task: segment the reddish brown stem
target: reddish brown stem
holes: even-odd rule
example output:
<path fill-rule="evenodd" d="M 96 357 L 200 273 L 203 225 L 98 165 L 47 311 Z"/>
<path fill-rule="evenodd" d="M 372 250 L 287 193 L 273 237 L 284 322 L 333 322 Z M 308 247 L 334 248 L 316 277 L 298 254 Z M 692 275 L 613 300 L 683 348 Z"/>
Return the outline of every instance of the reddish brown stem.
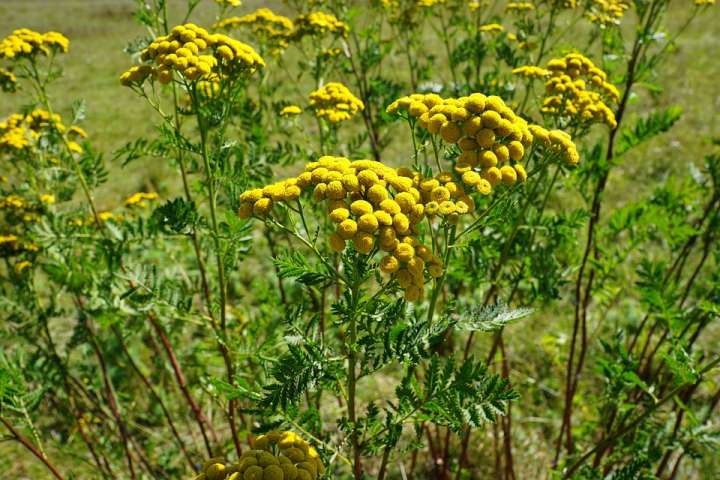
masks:
<path fill-rule="evenodd" d="M 188 463 L 193 471 L 197 472 L 197 468 L 186 448 L 186 447 L 164 402 L 150 381 L 142 372 L 129 351 L 119 330 L 113 326 L 113 331 L 132 369 L 140 379 L 160 407 L 166 420 L 177 443 Z"/>
<path fill-rule="evenodd" d="M 45 465 L 51 472 L 56 479 L 60 480 L 64 480 L 64 478 L 50 460 L 39 451 L 34 445 L 12 426 L 12 424 L 2 416 L 0 416 L 0 422 L 8 429 L 15 439 L 20 443 Z"/>
<path fill-rule="evenodd" d="M 208 456 L 213 457 L 213 451 L 206 431 L 206 427 L 212 436 L 215 443 L 217 443 L 217 437 L 212 427 L 205 417 L 200 407 L 194 399 L 187 385 L 184 375 L 171 344 L 161 325 L 155 316 L 150 314 L 148 318 L 163 346 L 170 362 L 178 385 L 195 418 L 202 435 L 204 441 Z"/>
<path fill-rule="evenodd" d="M 108 375 L 105 360 L 100 349 L 96 337 L 88 324 L 87 328 L 91 342 L 101 370 L 101 374 L 106 393 L 107 400 L 112 414 L 117 424 L 123 444 L 129 471 L 131 479 L 135 479 L 136 477 L 133 461 L 129 448 L 129 437 L 126 425 L 120 413 L 111 382 Z"/>

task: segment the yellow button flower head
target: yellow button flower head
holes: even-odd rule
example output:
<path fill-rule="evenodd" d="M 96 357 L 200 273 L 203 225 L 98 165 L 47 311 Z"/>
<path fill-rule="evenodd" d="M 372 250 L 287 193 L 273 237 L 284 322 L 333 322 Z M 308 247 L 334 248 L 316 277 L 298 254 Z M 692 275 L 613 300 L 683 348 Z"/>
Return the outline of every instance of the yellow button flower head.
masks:
<path fill-rule="evenodd" d="M 232 17 L 222 20 L 215 25 L 216 28 L 221 29 L 244 28 L 249 29 L 258 40 L 260 44 L 269 49 L 271 54 L 275 55 L 280 53 L 288 46 L 288 42 L 294 30 L 293 22 L 289 18 L 275 13 L 271 10 L 267 8 L 261 8 L 253 12 L 243 16 Z"/>
<path fill-rule="evenodd" d="M 506 11 L 511 11 L 524 12 L 534 10 L 535 8 L 534 4 L 529 2 L 509 2 L 506 7 Z"/>
<path fill-rule="evenodd" d="M 496 23 L 492 23 L 490 24 L 486 24 L 479 27 L 479 31 L 485 33 L 498 33 L 502 32 L 505 28 L 501 25 Z"/>
<path fill-rule="evenodd" d="M 72 126 L 69 130 L 63 125 L 61 117 L 57 114 L 53 114 L 41 109 L 36 109 L 25 115 L 21 114 L 12 114 L 0 122 L 0 153 L 8 152 L 16 153 L 31 148 L 46 135 L 50 133 L 59 133 L 65 135 L 70 145 L 76 142 L 72 140 L 80 137 L 79 132 L 86 133 L 79 127 Z"/>
<path fill-rule="evenodd" d="M 586 15 L 591 22 L 599 25 L 602 27 L 606 27 L 619 24 L 626 11 L 630 8 L 630 3 L 625 0 L 592 0 L 589 10 Z"/>
<path fill-rule="evenodd" d="M 332 123 L 337 123 L 351 119 L 355 115 L 364 108 L 363 102 L 352 94 L 347 87 L 340 83 L 336 82 L 331 82 L 326 84 L 318 90 L 312 92 L 309 97 L 310 101 L 310 108 L 314 110 L 316 116 L 324 119 Z"/>
<path fill-rule="evenodd" d="M 294 105 L 290 105 L 283 108 L 282 109 L 278 114 L 282 117 L 289 117 L 298 115 L 302 113 L 302 109 L 298 106 Z"/>
<path fill-rule="evenodd" d="M 264 60 L 248 45 L 222 34 L 210 34 L 207 30 L 191 23 L 174 27 L 169 35 L 157 37 L 141 54 L 143 65 L 132 67 L 120 76 L 121 85 L 129 86 L 140 84 L 150 77 L 161 83 L 169 83 L 173 78 L 173 73 L 176 72 L 188 81 L 226 78 L 231 80 L 244 77 L 265 66 Z"/>
<path fill-rule="evenodd" d="M 128 197 L 124 202 L 124 205 L 128 207 L 133 207 L 135 206 L 143 208 L 147 207 L 147 202 L 157 200 L 159 197 L 157 193 L 153 192 L 138 192 Z"/>
<path fill-rule="evenodd" d="M 445 142 L 457 144 L 461 151 L 455 166 L 455 170 L 463 184 L 483 194 L 489 194 L 492 186 L 498 184 L 501 176 L 494 183 L 495 175 L 482 175 L 489 169 L 510 162 L 520 162 L 534 138 L 526 121 L 513 112 L 500 97 L 475 93 L 466 97 L 444 99 L 436 95 L 422 95 L 414 94 L 397 100 L 388 107 L 388 112 L 415 118 L 419 126 L 434 134 L 440 135 Z M 466 193 L 453 181 L 451 173 L 445 172 L 433 180 L 426 180 L 420 188 L 424 193 L 423 202 L 430 207 L 426 214 L 431 215 L 441 214 L 451 220 L 456 219 L 456 215 L 466 213 L 472 206 L 465 201 Z M 514 181 L 508 173 L 506 184 L 525 180 L 525 176 L 515 174 Z M 451 193 L 445 187 L 437 188 L 442 183 L 452 186 Z M 457 201 L 463 197 L 463 204 L 458 208 Z M 415 106 L 422 104 L 426 110 Z"/>
<path fill-rule="evenodd" d="M 379 251 L 391 254 L 397 265 L 389 258 L 382 261 L 381 271 L 397 278 L 409 302 L 422 299 L 426 275 L 433 277 L 433 273 L 442 272 L 442 262 L 428 253 L 429 249 L 421 244 L 417 238 L 419 222 L 440 212 L 450 221 L 456 221 L 460 215 L 472 212 L 475 208 L 473 200 L 467 195 L 461 185 L 456 183 L 452 174 L 446 172 L 433 179 L 425 179 L 419 174 L 408 169 L 395 169 L 373 160 L 351 160 L 341 157 L 326 156 L 306 165 L 305 171 L 296 177 L 261 188 L 251 189 L 241 194 L 239 216 L 246 218 L 252 216 L 265 217 L 275 203 L 298 199 L 301 191 L 311 195 L 316 202 L 326 201 L 328 218 L 336 225 L 336 231 L 327 239 L 333 252 L 342 252 L 350 242 L 359 253 L 367 255 Z M 431 209 L 432 197 L 443 200 L 443 212 Z M 292 198 L 288 198 L 289 189 L 295 189 Z"/>
<path fill-rule="evenodd" d="M 339 37 L 346 37 L 349 30 L 347 23 L 341 21 L 331 14 L 319 11 L 301 15 L 294 20 L 294 30 L 292 34 L 292 39 L 299 40 L 307 36 L 316 37 L 322 37 L 327 35 L 331 35 Z"/>
<path fill-rule="evenodd" d="M 48 56 L 57 53 L 67 53 L 69 46 L 69 40 L 63 35 L 57 32 L 47 32 L 43 34 L 24 28 L 13 31 L 10 35 L 0 40 L 0 59 L 3 58 L 11 60 L 15 59 L 28 58 L 40 55 Z"/>
<path fill-rule="evenodd" d="M 607 81 L 607 74 L 586 57 L 578 53 L 571 53 L 561 58 L 550 59 L 545 68 L 533 66 L 525 66 L 514 69 L 513 73 L 530 78 L 546 78 L 546 95 L 543 101 L 541 111 L 546 114 L 569 118 L 579 123 L 585 124 L 596 123 L 605 123 L 613 129 L 616 125 L 614 113 L 608 105 L 619 102 L 619 91 L 613 84 Z"/>

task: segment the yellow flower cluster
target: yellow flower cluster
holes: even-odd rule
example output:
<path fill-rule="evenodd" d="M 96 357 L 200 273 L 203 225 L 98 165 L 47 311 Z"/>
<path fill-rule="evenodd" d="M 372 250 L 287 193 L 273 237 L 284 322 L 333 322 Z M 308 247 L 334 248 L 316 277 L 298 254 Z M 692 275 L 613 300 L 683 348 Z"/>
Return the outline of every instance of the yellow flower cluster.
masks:
<path fill-rule="evenodd" d="M 605 27 L 619 24 L 621 19 L 630 6 L 630 4 L 625 0 L 592 0 L 589 11 L 587 15 L 590 21 Z"/>
<path fill-rule="evenodd" d="M 351 240 L 359 254 L 370 254 L 378 249 L 388 253 L 379 266 L 382 271 L 395 276 L 408 301 L 416 301 L 422 298 L 426 273 L 432 277 L 442 276 L 442 261 L 417 239 L 417 225 L 427 216 L 441 215 L 454 222 L 461 214 L 472 212 L 476 206 L 449 174 L 440 175 L 435 179 L 426 179 L 408 169 L 395 169 L 371 160 L 350 160 L 340 157 L 325 156 L 306 165 L 305 171 L 297 177 L 245 192 L 240 196 L 241 206 L 239 214 L 243 219 L 253 215 L 264 217 L 276 202 L 286 202 L 298 199 L 302 192 L 311 190 L 315 202 L 326 201 L 330 220 L 336 224 L 336 232 L 329 237 L 330 248 L 340 253 Z"/>
<path fill-rule="evenodd" d="M 69 46 L 69 40 L 63 35 L 57 32 L 47 32 L 43 34 L 24 28 L 13 31 L 10 35 L 0 40 L 0 58 L 12 59 L 19 58 L 27 58 L 35 56 L 38 54 L 47 55 L 54 53 L 67 53 Z"/>
<path fill-rule="evenodd" d="M 0 69 L 0 90 L 8 93 L 12 93 L 16 91 L 17 87 L 17 80 L 15 76 L 11 71 L 1 68 Z"/>
<path fill-rule="evenodd" d="M 576 147 L 570 135 L 561 130 L 548 130 L 541 126 L 537 125 L 530 125 L 529 128 L 534 138 L 535 145 L 541 145 L 556 155 L 563 159 L 566 164 L 573 166 L 579 164 L 580 157 Z"/>
<path fill-rule="evenodd" d="M 194 480 L 314 480 L 324 475 L 325 469 L 317 450 L 293 432 L 288 431 L 280 432 L 274 431 L 257 437 L 253 445 L 254 449 L 243 452 L 237 464 L 231 465 L 222 458 L 213 458 L 206 461 L 200 474 Z"/>
<path fill-rule="evenodd" d="M 410 116 L 416 118 L 419 125 L 435 136 L 439 134 L 446 143 L 457 144 L 461 151 L 454 169 L 460 175 L 464 184 L 472 187 L 481 194 L 490 194 L 493 187 L 501 183 L 512 185 L 518 181 L 523 182 L 528 175 L 520 163 L 527 148 L 533 143 L 533 136 L 526 121 L 517 115 L 497 96 L 486 96 L 478 92 L 467 97 L 444 99 L 434 94 L 414 94 L 395 101 L 387 109 L 388 113 L 395 113 L 401 110 L 406 110 Z"/>
<path fill-rule="evenodd" d="M 19 151 L 28 147 L 38 139 L 44 130 L 51 128 L 61 133 L 65 132 L 65 127 L 61 121 L 61 117 L 57 114 L 50 115 L 46 110 L 36 109 L 26 115 L 18 114 L 12 114 L 0 123 L 0 151 Z M 72 127 L 68 134 L 74 134 L 80 127 Z"/>
<path fill-rule="evenodd" d="M 19 255 L 25 253 L 34 253 L 39 251 L 38 245 L 32 242 L 21 239 L 17 235 L 10 233 L 0 233 L 0 257 L 7 257 Z"/>
<path fill-rule="evenodd" d="M 499 33 L 503 31 L 504 29 L 505 28 L 501 25 L 496 23 L 491 23 L 493 24 L 488 24 L 482 25 L 479 27 L 479 31 L 485 33 Z"/>
<path fill-rule="evenodd" d="M 288 41 L 294 29 L 293 22 L 288 18 L 284 16 L 275 14 L 273 11 L 267 8 L 260 8 L 254 12 L 243 16 L 236 17 L 232 17 L 222 20 L 215 25 L 216 28 L 221 28 L 228 29 L 236 27 L 244 27 L 249 28 L 258 39 L 269 47 L 274 55 L 279 53 L 288 46 Z"/>
<path fill-rule="evenodd" d="M 131 207 L 135 206 L 143 208 L 147 207 L 147 202 L 157 200 L 159 197 L 157 193 L 153 192 L 138 192 L 128 197 L 124 202 L 124 206 Z"/>
<path fill-rule="evenodd" d="M 0 197 L 0 211 L 5 211 L 5 219 L 7 223 L 11 224 L 36 222 L 40 217 L 40 215 L 46 208 L 46 207 L 55 203 L 55 196 L 51 194 L 42 194 L 38 196 L 36 200 L 30 200 L 14 194 L 11 194 L 4 197 Z"/>
<path fill-rule="evenodd" d="M 527 11 L 534 10 L 535 8 L 534 4 L 529 2 L 511 2 L 507 4 L 506 9 L 508 11 Z"/>
<path fill-rule="evenodd" d="M 521 66 L 513 69 L 512 73 L 518 75 L 528 78 L 537 79 L 545 79 L 550 75 L 550 71 L 544 68 L 536 66 Z"/>
<path fill-rule="evenodd" d="M 121 75 L 120 80 L 123 85 L 128 86 L 142 82 L 149 77 L 155 78 L 161 83 L 168 83 L 172 80 L 174 71 L 191 81 L 214 74 L 232 77 L 239 74 L 250 74 L 265 65 L 264 60 L 248 45 L 221 34 L 209 34 L 206 30 L 191 23 L 174 27 L 169 35 L 157 37 L 141 54 L 141 59 L 149 63 L 132 67 Z"/>
<path fill-rule="evenodd" d="M 337 82 L 330 82 L 309 95 L 310 106 L 314 111 L 316 116 L 324 119 L 332 123 L 337 123 L 348 120 L 364 109 L 364 105 L 362 101 L 353 95 L 345 85 Z"/>
<path fill-rule="evenodd" d="M 697 6 L 701 6 L 699 7 L 706 6 L 710 6 L 715 4 L 715 0 L 695 0 L 694 3 Z"/>
<path fill-rule="evenodd" d="M 542 110 L 547 113 L 565 116 L 578 116 L 582 121 L 591 122 L 603 122 L 613 128 L 617 125 L 613 111 L 607 106 L 606 101 L 614 103 L 619 101 L 619 91 L 613 84 L 607 81 L 607 75 L 590 60 L 586 57 L 577 53 L 571 53 L 562 58 L 550 60 L 546 66 L 551 73 L 546 85 L 547 96 L 544 101 Z"/>
<path fill-rule="evenodd" d="M 215 0 L 215 2 L 224 7 L 238 7 L 242 4 L 241 0 Z"/>
<path fill-rule="evenodd" d="M 566 117 L 573 117 L 578 119 L 582 122 L 594 122 L 605 123 L 614 129 L 617 124 L 612 110 L 608 107 L 607 103 L 617 103 L 619 99 L 619 91 L 613 84 L 607 81 L 607 74 L 586 57 L 578 53 L 571 53 L 563 57 L 550 60 L 547 64 L 545 69 L 533 66 L 527 66 L 514 69 L 513 73 L 530 78 L 546 77 L 546 95 L 541 110 L 545 113 Z"/>
<path fill-rule="evenodd" d="M 307 36 L 319 37 L 331 34 L 339 37 L 343 37 L 347 36 L 349 29 L 348 25 L 338 19 L 333 15 L 319 11 L 298 16 L 294 22 L 295 29 L 293 33 L 293 38 L 297 39 L 301 39 Z"/>
<path fill-rule="evenodd" d="M 303 112 L 302 111 L 301 107 L 294 105 L 290 105 L 283 107 L 279 114 L 282 117 L 289 117 L 301 114 Z"/>

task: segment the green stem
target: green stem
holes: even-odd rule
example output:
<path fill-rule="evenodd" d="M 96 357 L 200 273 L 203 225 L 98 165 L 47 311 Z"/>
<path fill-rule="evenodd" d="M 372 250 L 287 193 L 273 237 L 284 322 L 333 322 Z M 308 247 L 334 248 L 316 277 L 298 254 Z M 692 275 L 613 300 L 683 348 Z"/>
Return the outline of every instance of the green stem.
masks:
<path fill-rule="evenodd" d="M 446 243 L 443 262 L 443 273 L 435 282 L 434 288 L 431 297 L 427 318 L 428 329 L 432 324 L 438 297 L 444 285 L 447 270 L 451 252 L 451 249 L 454 245 L 456 237 L 456 226 L 454 225 L 450 228 L 449 235 L 449 239 L 446 232 Z"/>

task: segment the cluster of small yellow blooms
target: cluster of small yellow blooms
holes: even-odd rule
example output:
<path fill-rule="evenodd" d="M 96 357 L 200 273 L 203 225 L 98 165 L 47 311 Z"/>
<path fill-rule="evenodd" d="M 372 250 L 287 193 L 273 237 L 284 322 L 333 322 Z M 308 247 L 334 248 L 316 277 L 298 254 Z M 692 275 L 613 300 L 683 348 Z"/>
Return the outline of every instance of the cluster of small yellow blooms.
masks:
<path fill-rule="evenodd" d="M 243 219 L 252 215 L 263 217 L 268 214 L 274 203 L 297 200 L 303 191 L 311 191 L 315 201 L 326 201 L 330 220 L 337 225 L 335 233 L 330 236 L 329 243 L 334 251 L 341 252 L 350 240 L 360 254 L 369 254 L 378 248 L 388 254 L 380 262 L 382 272 L 394 274 L 408 301 L 416 301 L 422 298 L 425 281 L 425 271 L 431 277 L 441 277 L 443 269 L 441 260 L 417 239 L 417 225 L 427 216 L 441 215 L 455 222 L 461 214 L 472 212 L 476 206 L 449 174 L 440 175 L 435 179 L 426 179 L 408 169 L 394 169 L 379 162 L 368 160 L 351 161 L 345 158 L 325 156 L 314 162 L 310 162 L 299 176 L 264 187 L 247 191 L 240 196 L 241 206 L 239 214 Z"/>
<path fill-rule="evenodd" d="M 0 69 L 0 90 L 8 93 L 12 93 L 16 91 L 17 87 L 17 80 L 15 76 L 11 71 L 1 68 Z"/>
<path fill-rule="evenodd" d="M 0 58 L 12 59 L 19 58 L 27 58 L 35 56 L 38 54 L 47 55 L 58 52 L 63 53 L 67 53 L 69 46 L 69 40 L 64 36 L 57 32 L 47 32 L 43 34 L 24 28 L 16 30 L 6 37 L 0 40 Z"/>
<path fill-rule="evenodd" d="M 536 66 L 521 66 L 513 69 L 512 73 L 518 75 L 522 76 L 526 78 L 535 79 L 545 79 L 550 75 L 550 71 L 544 68 Z"/>
<path fill-rule="evenodd" d="M 475 12 L 479 11 L 482 7 L 482 6 L 481 2 L 477 1 L 471 1 L 470 3 L 469 1 L 468 7 L 471 12 Z"/>
<path fill-rule="evenodd" d="M 619 91 L 613 84 L 607 81 L 607 75 L 590 60 L 579 53 L 571 53 L 562 58 L 553 59 L 548 62 L 545 69 L 531 66 L 520 67 L 513 70 L 513 73 L 530 78 L 546 77 L 546 95 L 541 110 L 545 113 L 566 117 L 574 117 L 583 122 L 596 122 L 605 123 L 613 128 L 617 125 L 613 111 L 608 106 L 606 102 L 617 103 L 619 99 Z"/>
<path fill-rule="evenodd" d="M 310 108 L 314 110 L 315 114 L 318 118 L 322 118 L 332 123 L 337 123 L 351 119 L 355 115 L 364 108 L 363 102 L 352 94 L 347 87 L 340 83 L 334 82 L 329 82 L 319 89 L 310 93 L 309 97 L 310 103 Z"/>
<path fill-rule="evenodd" d="M 155 78 L 161 83 L 168 83 L 172 80 L 174 71 L 191 81 L 213 74 L 232 77 L 241 74 L 252 73 L 265 65 L 264 60 L 248 45 L 221 34 L 210 34 L 206 30 L 191 23 L 174 27 L 169 35 L 157 37 L 141 54 L 141 59 L 148 63 L 132 67 L 121 75 L 120 80 L 123 85 L 128 86 L 142 82 L 149 77 Z"/>
<path fill-rule="evenodd" d="M 16 256 L 25 253 L 35 253 L 39 251 L 38 245 L 30 241 L 23 240 L 16 235 L 11 233 L 0 233 L 0 257 L 5 257 Z"/>
<path fill-rule="evenodd" d="M 8 195 L 8 196 L 0 198 L 0 209 L 10 209 L 17 210 L 24 209 L 26 205 L 24 199 L 16 195 Z"/>
<path fill-rule="evenodd" d="M 715 0 L 695 0 L 694 3 L 697 6 L 710 6 L 715 4 Z"/>
<path fill-rule="evenodd" d="M 236 464 L 231 465 L 222 458 L 212 458 L 205 462 L 202 471 L 194 480 L 315 480 L 324 474 L 325 468 L 315 448 L 311 446 L 294 432 L 287 431 L 281 432 L 274 431 L 260 436 L 255 439 L 252 450 L 245 451 Z"/>
<path fill-rule="evenodd" d="M 22 150 L 34 143 L 42 134 L 44 130 L 52 129 L 61 133 L 65 133 L 65 127 L 61 121 L 61 117 L 57 114 L 50 115 L 46 110 L 36 109 L 26 115 L 18 114 L 12 114 L 0 123 L 0 152 L 5 150 L 16 151 Z M 73 127 L 67 132 L 68 136 L 76 136 L 80 132 L 85 133 L 78 127 Z M 70 142 L 72 148 L 74 143 L 79 148 L 75 142 Z"/>
<path fill-rule="evenodd" d="M 503 31 L 505 29 L 502 25 L 495 23 L 491 23 L 493 24 L 486 24 L 479 27 L 479 31 L 485 33 L 499 33 Z"/>
<path fill-rule="evenodd" d="M 294 27 L 293 38 L 298 40 L 307 36 L 316 37 L 321 37 L 330 34 L 340 37 L 347 36 L 349 29 L 348 25 L 338 19 L 333 15 L 319 11 L 298 16 L 294 21 Z"/>
<path fill-rule="evenodd" d="M 153 192 L 138 192 L 125 199 L 124 206 L 131 207 L 135 206 L 143 208 L 147 207 L 148 203 L 146 202 L 157 200 L 159 197 L 157 193 Z"/>
<path fill-rule="evenodd" d="M 215 25 L 216 28 L 221 28 L 228 29 L 236 27 L 245 27 L 250 29 L 259 41 L 271 49 L 271 53 L 275 54 L 279 53 L 288 46 L 288 41 L 294 29 L 293 22 L 288 18 L 284 16 L 275 14 L 273 11 L 267 8 L 260 8 L 254 12 L 243 16 L 236 17 L 232 17 L 222 20 Z"/>
<path fill-rule="evenodd" d="M 619 24 L 621 19 L 630 6 L 630 4 L 625 0 L 592 0 L 589 12 L 587 14 L 590 21 L 605 27 Z"/>
<path fill-rule="evenodd" d="M 30 200 L 14 194 L 11 194 L 4 197 L 0 197 L 0 211 L 4 211 L 6 224 L 30 223 L 36 221 L 40 218 L 40 214 L 46 209 L 46 207 L 55 203 L 55 197 L 51 194 L 42 194 L 38 196 L 36 200 Z"/>
<path fill-rule="evenodd" d="M 414 94 L 395 101 L 387 109 L 388 113 L 395 113 L 401 110 L 406 111 L 412 117 L 416 118 L 419 125 L 434 135 L 439 134 L 446 143 L 457 144 L 462 152 L 458 158 L 455 169 L 461 176 L 463 183 L 472 187 L 481 194 L 490 194 L 493 187 L 501 183 L 509 185 L 525 180 L 527 176 L 525 169 L 520 163 L 527 148 L 533 143 L 533 137 L 525 120 L 515 114 L 503 101 L 500 97 L 475 93 L 467 97 L 444 99 L 434 94 Z"/>
<path fill-rule="evenodd" d="M 298 115 L 302 113 L 302 111 L 301 107 L 294 105 L 290 105 L 283 107 L 279 114 L 282 117 L 289 117 Z"/>
<path fill-rule="evenodd" d="M 508 11 L 527 11 L 534 10 L 535 7 L 533 3 L 527 2 L 511 2 L 507 4 L 506 9 Z"/>
<path fill-rule="evenodd" d="M 573 166 L 579 164 L 580 157 L 576 147 L 570 135 L 560 129 L 548 130 L 541 126 L 537 125 L 530 125 L 529 129 L 533 136 L 535 144 L 541 145 L 564 160 L 566 164 Z"/>

